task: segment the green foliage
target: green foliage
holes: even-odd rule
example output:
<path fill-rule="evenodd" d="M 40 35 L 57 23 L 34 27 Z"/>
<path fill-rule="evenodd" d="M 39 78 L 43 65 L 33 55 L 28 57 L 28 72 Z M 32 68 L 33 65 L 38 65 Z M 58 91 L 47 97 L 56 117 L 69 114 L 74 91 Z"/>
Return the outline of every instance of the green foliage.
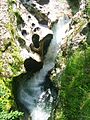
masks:
<path fill-rule="evenodd" d="M 12 91 L 11 93 L 12 87 L 11 86 L 12 80 L 10 78 L 0 77 L 0 120 L 17 120 L 17 118 L 21 118 L 19 117 L 23 116 L 23 113 L 16 111 L 13 110 L 15 110 L 15 106 L 12 94 L 11 95 Z M 11 111 L 12 109 L 13 111 Z"/>
<path fill-rule="evenodd" d="M 90 17 L 90 0 L 85 0 L 87 1 L 87 5 L 86 9 L 89 19 Z"/>
<path fill-rule="evenodd" d="M 12 2 L 16 2 L 15 1 L 9 0 L 7 0 L 8 5 L 8 9 L 9 17 L 10 20 L 5 26 L 10 33 L 10 38 L 2 41 L 3 43 L 2 49 L 0 51 L 0 120 L 16 120 L 20 118 L 20 117 L 24 114 L 18 111 L 16 111 L 16 107 L 14 101 L 14 99 L 12 93 L 12 80 L 13 76 L 18 75 L 23 71 L 23 61 L 20 55 L 20 51 L 19 46 L 18 47 L 16 42 L 17 34 L 15 26 L 15 17 L 13 12 L 12 3 Z"/>
<path fill-rule="evenodd" d="M 1 112 L 0 115 L 0 120 L 18 120 L 18 117 L 20 117 L 24 114 L 23 113 L 16 111 L 13 112 L 12 110 L 10 113 L 5 112 Z"/>
<path fill-rule="evenodd" d="M 90 81 L 89 83 L 90 79 L 90 47 L 87 47 L 85 50 L 79 49 L 68 59 L 67 66 L 64 72 L 60 78 L 61 84 L 60 97 L 61 107 L 61 111 L 59 109 L 59 113 L 61 112 L 61 116 L 58 117 L 60 118 L 56 120 L 62 119 L 60 120 L 90 120 Z"/>
<path fill-rule="evenodd" d="M 8 98 L 12 95 L 11 94 L 10 90 L 5 84 L 5 78 L 1 78 L 3 79 L 0 79 L 0 112 L 4 110 L 4 111 L 8 111 L 11 107 L 11 103 L 10 105 L 11 99 Z M 7 79 L 8 83 L 10 82 L 8 81 Z"/>
<path fill-rule="evenodd" d="M 81 0 L 67 0 L 67 1 L 69 4 L 72 10 L 72 12 L 74 15 L 77 11 L 78 13 L 79 8 L 79 4 Z"/>

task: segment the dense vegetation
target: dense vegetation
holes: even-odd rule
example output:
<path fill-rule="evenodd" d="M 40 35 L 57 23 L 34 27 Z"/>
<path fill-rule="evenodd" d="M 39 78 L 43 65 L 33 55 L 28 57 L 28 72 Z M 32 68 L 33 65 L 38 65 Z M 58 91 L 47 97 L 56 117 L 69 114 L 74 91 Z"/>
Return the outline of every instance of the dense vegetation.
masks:
<path fill-rule="evenodd" d="M 85 49 L 85 50 L 80 49 L 80 48 L 68 59 L 66 68 L 62 75 L 59 77 L 60 83 L 61 81 L 60 98 L 60 105 L 58 109 L 57 116 L 57 120 L 89 120 L 90 118 L 90 46 L 87 46 Z M 61 117 L 60 114 L 60 110 L 61 112 Z"/>

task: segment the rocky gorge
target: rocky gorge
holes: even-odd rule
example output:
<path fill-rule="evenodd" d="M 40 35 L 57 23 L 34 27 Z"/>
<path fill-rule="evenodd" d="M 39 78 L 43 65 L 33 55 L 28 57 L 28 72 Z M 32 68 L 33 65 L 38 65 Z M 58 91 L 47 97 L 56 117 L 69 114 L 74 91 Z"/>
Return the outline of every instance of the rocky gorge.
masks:
<path fill-rule="evenodd" d="M 59 119 L 54 115 L 59 113 L 56 107 L 60 104 L 59 102 L 61 89 L 61 85 L 59 80 L 61 75 L 66 68 L 67 62 L 69 58 L 79 47 L 84 46 L 87 40 L 89 44 L 89 31 L 86 35 L 84 31 L 89 29 L 89 18 L 85 12 L 86 6 L 86 1 L 82 0 L 80 1 L 72 2 L 64 0 L 63 1 L 55 0 L 29 0 L 31 1 L 24 0 L 18 1 L 20 0 L 14 1 L 8 0 L 8 13 L 7 13 L 9 17 L 6 17 L 9 19 L 5 26 L 8 30 L 5 39 L 1 37 L 1 46 L 0 44 L 1 52 L 1 67 L 3 68 L 0 73 L 2 80 L 1 84 L 4 85 L 4 79 L 6 80 L 5 84 L 11 83 L 5 88 L 10 94 L 7 102 L 5 103 L 9 106 L 8 110 L 12 109 L 11 101 L 15 100 L 19 110 L 24 112 L 24 119 L 26 120 L 30 119 L 35 120 L 47 120 L 49 119 L 54 120 Z M 9 100 L 10 96 L 12 96 L 12 92 L 13 90 L 13 97 Z"/>

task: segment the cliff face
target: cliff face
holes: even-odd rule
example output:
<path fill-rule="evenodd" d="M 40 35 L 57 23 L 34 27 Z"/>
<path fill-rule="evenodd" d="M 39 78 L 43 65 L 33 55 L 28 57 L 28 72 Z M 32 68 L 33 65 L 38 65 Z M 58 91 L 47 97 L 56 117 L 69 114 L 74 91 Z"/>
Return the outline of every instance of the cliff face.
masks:
<path fill-rule="evenodd" d="M 11 51 L 14 55 L 15 50 L 22 58 L 22 62 L 24 62 L 24 60 L 30 57 L 30 56 L 38 61 L 38 62 L 42 60 L 43 56 L 41 51 L 43 51 L 42 49 L 46 49 L 45 48 L 45 46 L 47 46 L 49 45 L 49 41 L 47 41 L 46 45 L 44 45 L 44 48 L 41 46 L 43 46 L 44 38 L 47 39 L 44 37 L 49 37 L 51 36 L 47 34 L 49 34 L 53 35 L 53 31 L 51 30 L 53 27 L 56 22 L 57 24 L 58 19 L 61 18 L 61 19 L 64 17 L 71 19 L 72 17 L 72 22 L 75 18 L 76 19 L 75 22 L 79 21 L 80 19 L 80 17 L 84 22 L 84 18 L 81 18 L 82 17 L 83 15 L 83 11 L 82 13 L 78 12 L 76 15 L 76 17 L 73 17 L 72 6 L 72 2 L 64 1 L 55 1 L 57 0 L 52 1 L 48 1 L 44 3 L 45 2 L 39 1 L 27 1 L 29 2 L 23 1 L 12 1 L 8 0 L 7 4 L 5 1 L 1 1 L 1 24 L 1 45 L 0 43 L 1 50 L 3 53 L 1 56 L 3 56 L 3 54 L 5 54 L 4 57 L 8 55 L 6 54 L 7 50 L 9 55 L 10 53 L 12 64 L 14 60 L 10 52 Z M 35 38 L 36 40 L 37 38 L 37 45 L 39 41 L 39 46 L 35 50 L 33 43 Z M 72 27 L 72 31 L 71 31 L 73 34 L 74 24 L 73 26 L 71 22 L 70 25 Z M 62 44 L 64 45 L 61 46 L 65 46 L 64 44 L 65 44 L 67 40 L 63 40 Z M 23 72 L 24 71 L 23 64 L 21 68 Z M 87 24 L 86 18 L 85 20 L 86 22 L 81 24 L 85 24 Z M 78 29 L 79 23 L 78 25 L 76 24 L 78 26 L 74 26 Z M 76 5 L 80 3 L 76 2 Z M 76 11 L 78 11 L 78 5 Z M 77 16 L 79 16 L 78 20 L 77 17 Z M 71 37 L 70 39 L 72 39 L 72 34 Z M 12 71 L 10 74 L 13 74 Z M 70 32 L 68 36 L 71 34 Z M 13 51 L 11 50 L 13 47 Z M 81 30 L 83 27 L 83 25 L 82 26 Z M 77 34 L 77 30 L 76 33 L 74 34 Z M 36 38 L 32 37 L 35 36 Z M 85 4 L 83 3 L 82 3 L 83 5 Z M 18 46 L 17 47 L 17 48 L 14 47 Z M 34 38 L 33 40 L 31 39 Z M 44 53 L 45 55 L 45 50 Z M 16 59 L 15 57 L 14 59 Z M 13 75 L 9 75 L 11 76 Z"/>
<path fill-rule="evenodd" d="M 12 86 L 11 88 L 12 77 L 17 76 L 22 73 L 29 72 L 35 72 L 42 68 L 44 59 L 47 52 L 52 39 L 55 35 L 53 33 L 53 26 L 57 24 L 58 20 L 63 18 L 67 20 L 68 19 L 71 21 L 65 27 L 62 31 L 65 29 L 67 30 L 65 35 L 61 43 L 60 42 L 60 47 L 59 52 L 56 59 L 56 66 L 51 73 L 52 73 L 51 78 L 53 82 L 55 82 L 56 86 L 60 87 L 61 86 L 57 79 L 61 79 L 57 77 L 65 70 L 67 63 L 69 59 L 77 49 L 81 47 L 86 45 L 88 42 L 88 46 L 90 43 L 89 36 L 89 26 L 90 28 L 89 21 L 89 3 L 87 0 L 87 5 L 84 0 L 78 0 L 74 1 L 66 0 L 61 1 L 59 0 L 32 0 L 28 1 L 24 0 L 12 0 L 7 0 L 7 4 L 4 0 L 1 0 L 0 4 L 1 6 L 0 13 L 0 30 L 1 34 L 0 39 L 0 76 L 1 90 L 5 91 L 6 97 L 5 97 L 3 93 L 0 97 L 1 102 L 2 100 L 6 101 L 4 105 L 4 103 L 2 103 L 3 108 L 0 108 L 2 112 L 2 110 L 8 111 L 13 108 L 12 107 L 11 101 L 13 101 L 13 98 L 11 92 Z M 58 112 L 59 111 L 57 108 L 56 113 L 57 114 L 55 119 L 59 119 Z M 62 34 L 57 37 L 62 36 L 64 36 Z M 62 32 L 60 31 L 60 33 L 64 33 Z M 87 43 L 84 42 L 87 41 Z M 7 108 L 6 110 L 4 109 Z"/>

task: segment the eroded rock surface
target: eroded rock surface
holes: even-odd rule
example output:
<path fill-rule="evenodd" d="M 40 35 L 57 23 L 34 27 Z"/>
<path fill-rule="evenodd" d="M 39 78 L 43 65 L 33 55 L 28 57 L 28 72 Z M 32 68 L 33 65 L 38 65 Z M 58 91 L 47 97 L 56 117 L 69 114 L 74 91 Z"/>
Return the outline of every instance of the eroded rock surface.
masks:
<path fill-rule="evenodd" d="M 71 9 L 70 9 L 68 4 L 66 0 L 63 1 L 63 2 L 55 0 L 49 0 L 45 1 L 39 0 L 40 1 L 32 0 L 27 1 L 25 0 L 20 0 L 22 1 L 18 1 L 16 5 L 17 11 L 15 11 L 15 13 L 17 21 L 18 32 L 19 36 L 18 40 L 19 44 L 21 47 L 21 56 L 22 56 L 24 60 L 30 57 L 34 58 L 36 61 L 40 61 L 44 59 L 43 58 L 47 51 L 47 48 L 50 43 L 51 39 L 49 34 L 52 34 L 53 37 L 53 31 L 51 30 L 54 24 L 57 23 L 58 19 L 61 17 L 65 16 L 69 18 L 71 17 Z M 33 35 L 37 35 L 37 38 L 34 39 L 36 39 L 34 43 L 32 39 L 33 37 Z M 44 49 L 43 51 L 42 49 L 43 47 L 40 47 L 44 45 Z M 36 41 L 38 42 L 36 46 Z M 48 42 L 43 42 L 45 41 L 47 41 Z M 50 40 L 48 40 L 49 38 Z M 40 42 L 41 40 L 42 42 Z"/>
<path fill-rule="evenodd" d="M 8 13 L 8 6 L 5 0 L 1 0 L 0 3 L 0 49 L 3 49 L 4 45 L 3 44 L 5 43 L 3 43 L 5 39 L 6 39 L 10 38 L 10 34 L 6 28 L 5 25 L 9 22 Z"/>

